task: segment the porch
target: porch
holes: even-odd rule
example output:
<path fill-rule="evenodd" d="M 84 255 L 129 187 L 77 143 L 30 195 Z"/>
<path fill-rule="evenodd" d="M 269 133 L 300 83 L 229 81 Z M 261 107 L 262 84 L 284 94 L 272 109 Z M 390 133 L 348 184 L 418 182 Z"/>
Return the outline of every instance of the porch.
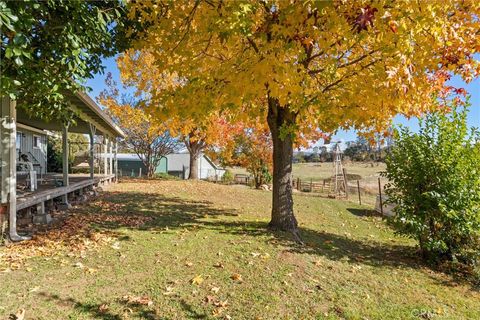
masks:
<path fill-rule="evenodd" d="M 33 207 L 51 200 L 67 197 L 71 194 L 82 193 L 86 190 L 95 188 L 99 186 L 113 182 L 115 179 L 115 175 L 96 175 L 93 179 L 87 174 L 69 174 L 69 183 L 67 186 L 63 186 L 63 174 L 45 174 L 42 182 L 38 184 L 38 188 L 34 191 L 29 191 L 28 187 L 23 190 L 17 190 L 17 211 Z M 19 185 L 21 185 L 23 181 L 18 181 Z"/>
<path fill-rule="evenodd" d="M 3 232 L 7 220 L 10 240 L 15 241 L 25 240 L 30 237 L 17 234 L 17 216 L 27 215 L 32 217 L 32 223 L 48 223 L 52 220 L 47 210 L 54 209 L 67 209 L 71 206 L 69 202 L 73 195 L 82 196 L 84 191 L 94 192 L 96 186 L 115 181 L 117 169 L 117 139 L 124 136 L 123 132 L 116 126 L 114 121 L 85 93 L 66 93 L 66 98 L 74 114 L 74 118 L 70 122 L 48 121 L 30 115 L 20 103 L 18 109 L 16 101 L 11 100 L 7 97 L 2 97 L 0 112 L 0 164 L 1 186 L 0 223 Z M 82 134 L 89 137 L 88 150 L 85 156 L 89 163 L 88 174 L 70 174 L 71 169 L 69 163 L 70 152 L 69 137 L 70 133 Z M 62 173 L 50 173 L 46 170 L 47 164 L 47 149 L 43 142 L 42 138 L 53 134 L 61 137 Z M 97 175 L 94 166 L 94 160 L 102 158 L 102 164 L 98 169 L 102 173 Z M 35 162 L 32 158 L 45 160 L 40 166 L 40 170 L 35 170 Z M 17 128 L 22 129 L 22 133 L 17 135 Z M 105 155 L 100 158 L 99 153 Z"/>

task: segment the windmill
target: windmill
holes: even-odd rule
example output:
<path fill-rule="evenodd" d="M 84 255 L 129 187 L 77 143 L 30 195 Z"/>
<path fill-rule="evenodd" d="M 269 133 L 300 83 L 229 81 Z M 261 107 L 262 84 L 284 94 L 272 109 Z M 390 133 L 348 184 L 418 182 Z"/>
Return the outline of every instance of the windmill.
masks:
<path fill-rule="evenodd" d="M 340 147 L 340 142 L 336 142 L 333 151 L 333 166 L 334 166 L 332 179 L 331 184 L 330 196 L 336 198 L 347 198 L 346 187 L 346 180 L 342 164 L 342 151 Z"/>

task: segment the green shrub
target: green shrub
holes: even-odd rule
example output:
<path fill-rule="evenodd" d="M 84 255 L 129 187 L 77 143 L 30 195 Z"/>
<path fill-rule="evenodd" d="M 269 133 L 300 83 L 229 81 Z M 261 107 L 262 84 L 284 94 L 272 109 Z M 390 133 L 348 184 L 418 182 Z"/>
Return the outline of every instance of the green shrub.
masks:
<path fill-rule="evenodd" d="M 152 178 L 154 179 L 161 180 L 180 180 L 180 178 L 176 176 L 168 174 L 169 173 L 155 173 Z"/>
<path fill-rule="evenodd" d="M 232 183 L 234 181 L 234 177 L 233 173 L 229 170 L 227 169 L 223 175 L 221 180 L 222 180 L 223 183 Z"/>
<path fill-rule="evenodd" d="M 447 261 L 460 262 L 478 269 L 480 257 L 480 136 L 477 130 L 469 129 L 466 121 L 467 108 L 459 108 L 448 115 L 432 114 L 421 121 L 419 133 L 413 133 L 406 128 L 397 129 L 395 144 L 386 160 L 387 168 L 385 175 L 390 182 L 386 187 L 386 193 L 389 198 L 388 202 L 396 205 L 392 221 L 400 234 L 416 239 L 425 258 L 437 263 Z"/>

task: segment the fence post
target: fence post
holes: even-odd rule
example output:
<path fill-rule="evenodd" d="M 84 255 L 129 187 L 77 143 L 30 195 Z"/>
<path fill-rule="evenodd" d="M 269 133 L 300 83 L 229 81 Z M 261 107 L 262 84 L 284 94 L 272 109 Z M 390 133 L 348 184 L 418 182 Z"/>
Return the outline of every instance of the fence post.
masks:
<path fill-rule="evenodd" d="M 297 190 L 299 190 L 299 192 L 301 188 L 300 187 L 300 178 L 297 178 Z"/>
<path fill-rule="evenodd" d="M 380 211 L 383 217 L 383 201 L 382 197 L 381 182 L 379 177 L 378 179 L 378 183 L 379 193 Z"/>
<path fill-rule="evenodd" d="M 142 169 L 140 166 L 139 171 L 139 177 L 143 176 L 142 175 Z"/>
<path fill-rule="evenodd" d="M 323 179 L 322 190 L 322 194 L 324 191 L 325 186 L 326 182 L 325 179 Z"/>
<path fill-rule="evenodd" d="M 357 179 L 357 183 L 358 197 L 360 206 L 362 204 L 361 201 L 360 185 L 359 179 L 358 181 Z"/>
<path fill-rule="evenodd" d="M 346 170 L 344 167 L 343 170 L 344 181 L 345 187 L 345 194 L 347 200 L 348 198 L 348 183 Z"/>
<path fill-rule="evenodd" d="M 313 178 L 311 178 L 310 187 L 310 192 L 313 192 Z"/>

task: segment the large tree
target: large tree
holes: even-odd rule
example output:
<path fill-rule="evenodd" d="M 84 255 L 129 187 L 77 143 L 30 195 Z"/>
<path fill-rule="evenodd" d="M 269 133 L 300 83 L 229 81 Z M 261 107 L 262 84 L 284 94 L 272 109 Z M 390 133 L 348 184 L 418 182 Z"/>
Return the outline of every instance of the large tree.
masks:
<path fill-rule="evenodd" d="M 256 115 L 263 106 L 250 102 L 266 98 L 268 103 L 267 120 L 273 139 L 273 201 L 270 228 L 297 232 L 297 221 L 294 215 L 291 180 L 293 145 L 297 138 L 319 128 L 325 132 L 330 132 L 340 127 L 350 127 L 371 132 L 385 130 L 396 114 L 415 116 L 436 108 L 435 96 L 445 85 L 451 73 L 457 73 L 468 81 L 478 74 L 479 67 L 474 54 L 480 50 L 480 40 L 478 36 L 480 3 L 476 1 L 397 1 L 389 0 L 367 1 L 241 1 L 199 0 L 191 1 L 159 2 L 152 8 L 148 2 L 131 2 L 129 16 L 140 16 L 149 26 L 136 42 L 136 48 L 150 51 L 161 73 L 176 74 L 183 81 L 180 86 L 171 86 L 169 95 L 158 91 L 152 98 L 161 101 L 163 109 L 178 110 L 178 98 L 185 97 L 180 107 L 198 113 L 227 109 L 236 110 L 248 105 L 246 112 Z"/>
<path fill-rule="evenodd" d="M 144 109 L 160 123 L 166 123 L 171 133 L 183 142 L 189 153 L 190 158 L 188 179 L 195 180 L 199 179 L 199 172 L 198 161 L 202 153 L 208 148 L 217 148 L 227 143 L 229 139 L 239 128 L 230 122 L 231 115 L 215 109 L 209 112 L 202 112 L 198 113 L 191 109 L 181 107 L 186 104 L 180 99 L 175 99 L 175 108 L 164 108 L 164 103 L 158 100 L 158 93 L 169 93 L 171 89 L 181 87 L 185 80 L 181 78 L 175 73 L 161 72 L 155 61 L 155 57 L 148 51 L 139 52 L 131 50 L 119 56 L 117 62 L 123 83 L 135 92 L 135 96 L 142 96 L 144 101 Z M 192 96 L 187 96 L 182 99 L 196 99 Z M 152 101 L 149 106 L 145 105 L 145 101 Z"/>
<path fill-rule="evenodd" d="M 0 56 L 1 94 L 20 101 L 22 106 L 28 111 L 44 118 L 51 119 L 69 120 L 71 116 L 64 94 L 67 90 L 75 91 L 84 89 L 84 80 L 103 70 L 101 57 L 111 56 L 127 47 L 128 43 L 124 35 L 125 5 L 123 1 L 29 1 L 0 1 L 0 31 L 1 43 Z"/>
<path fill-rule="evenodd" d="M 224 144 L 220 149 L 212 150 L 212 154 L 211 158 L 215 158 L 225 165 L 230 166 L 239 166 L 245 168 L 249 173 L 253 175 L 255 188 L 259 189 L 263 184 L 270 183 L 272 170 L 272 150 L 273 146 L 270 132 L 264 120 L 260 118 L 255 121 L 251 121 L 247 123 L 240 123 L 235 126 L 236 130 L 230 137 L 229 141 Z"/>
<path fill-rule="evenodd" d="M 117 83 L 112 78 L 109 73 L 106 80 L 107 89 L 103 90 L 98 99 L 101 104 L 105 106 L 108 113 L 125 133 L 125 137 L 123 143 L 126 147 L 134 152 L 141 160 L 146 169 L 146 173 L 147 177 L 152 177 L 162 158 L 178 149 L 179 142 L 177 138 L 173 137 L 166 122 L 160 122 L 153 118 L 146 110 L 149 106 L 148 99 L 144 97 L 137 97 L 127 94 L 120 94 Z"/>

